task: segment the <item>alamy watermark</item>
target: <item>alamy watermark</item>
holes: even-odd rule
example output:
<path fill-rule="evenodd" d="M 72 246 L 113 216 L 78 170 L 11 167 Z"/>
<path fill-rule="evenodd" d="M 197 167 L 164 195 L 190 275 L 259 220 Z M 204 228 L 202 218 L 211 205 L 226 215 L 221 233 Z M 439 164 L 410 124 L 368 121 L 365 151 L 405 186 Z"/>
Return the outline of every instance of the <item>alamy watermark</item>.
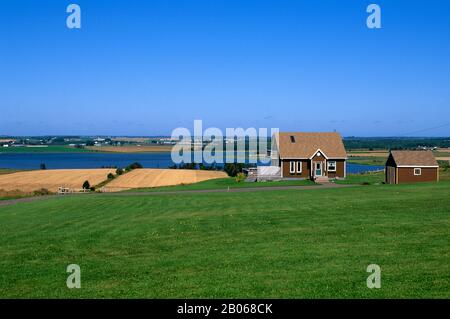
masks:
<path fill-rule="evenodd" d="M 380 29 L 381 27 L 381 9 L 379 5 L 377 4 L 371 4 L 367 6 L 366 12 L 371 14 L 367 17 L 366 24 L 369 29 Z"/>
<path fill-rule="evenodd" d="M 270 131 L 266 128 L 226 128 L 225 134 L 219 128 L 211 127 L 204 129 L 202 120 L 195 120 L 193 133 L 188 128 L 180 127 L 173 130 L 171 136 L 171 141 L 175 142 L 171 152 L 172 161 L 176 164 L 187 163 L 202 163 L 211 164 L 216 163 L 220 164 L 225 163 L 270 163 L 270 157 L 268 156 L 268 146 L 271 136 L 280 130 L 277 128 L 271 128 Z"/>
<path fill-rule="evenodd" d="M 69 289 L 77 288 L 81 288 L 81 270 L 79 265 L 75 264 L 71 264 L 67 266 L 66 271 L 66 272 L 71 274 L 67 277 L 66 284 Z"/>
<path fill-rule="evenodd" d="M 70 29 L 81 29 L 81 9 L 80 5 L 76 4 L 69 4 L 66 9 L 66 13 L 70 13 L 69 14 L 66 19 L 66 26 Z M 381 29 L 381 7 L 377 4 L 369 4 L 366 9 L 366 11 L 369 15 L 366 20 L 366 26 L 370 29 Z"/>
<path fill-rule="evenodd" d="M 377 289 L 381 288 L 381 268 L 379 265 L 375 264 L 371 264 L 367 267 L 366 271 L 371 274 L 368 277 L 366 282 L 369 289 L 377 288 Z"/>
<path fill-rule="evenodd" d="M 75 4 L 69 4 L 66 9 L 66 12 L 70 14 L 66 17 L 66 24 L 67 28 L 72 29 L 81 29 L 81 9 L 79 5 Z"/>

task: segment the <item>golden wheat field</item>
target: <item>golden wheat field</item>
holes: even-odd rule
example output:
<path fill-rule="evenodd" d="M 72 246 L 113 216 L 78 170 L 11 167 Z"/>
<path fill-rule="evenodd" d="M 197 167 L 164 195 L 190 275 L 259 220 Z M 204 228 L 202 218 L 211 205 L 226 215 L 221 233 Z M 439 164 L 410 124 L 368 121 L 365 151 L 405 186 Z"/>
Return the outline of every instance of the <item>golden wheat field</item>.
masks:
<path fill-rule="evenodd" d="M 45 188 L 55 193 L 59 187 L 66 187 L 74 189 L 81 189 L 84 181 L 88 180 L 91 186 L 93 186 L 107 179 L 107 175 L 116 171 L 113 169 L 62 169 L 60 170 L 39 170 L 29 171 L 0 175 L 0 190 L 8 191 L 17 190 L 24 192 L 31 192 L 38 189 Z"/>
<path fill-rule="evenodd" d="M 106 188 L 113 191 L 136 188 L 143 188 L 165 186 L 194 183 L 211 179 L 222 178 L 227 178 L 227 173 L 218 171 L 194 170 L 172 169 L 136 169 L 119 177 L 108 183 Z"/>

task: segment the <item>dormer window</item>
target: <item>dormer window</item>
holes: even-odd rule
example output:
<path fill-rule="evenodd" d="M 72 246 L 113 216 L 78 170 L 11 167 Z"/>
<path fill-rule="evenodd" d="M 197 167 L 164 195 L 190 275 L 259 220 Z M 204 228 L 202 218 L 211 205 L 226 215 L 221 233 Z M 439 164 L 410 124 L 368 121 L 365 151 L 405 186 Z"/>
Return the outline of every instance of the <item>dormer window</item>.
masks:
<path fill-rule="evenodd" d="M 291 143 L 295 143 L 295 137 L 291 135 L 290 137 Z"/>

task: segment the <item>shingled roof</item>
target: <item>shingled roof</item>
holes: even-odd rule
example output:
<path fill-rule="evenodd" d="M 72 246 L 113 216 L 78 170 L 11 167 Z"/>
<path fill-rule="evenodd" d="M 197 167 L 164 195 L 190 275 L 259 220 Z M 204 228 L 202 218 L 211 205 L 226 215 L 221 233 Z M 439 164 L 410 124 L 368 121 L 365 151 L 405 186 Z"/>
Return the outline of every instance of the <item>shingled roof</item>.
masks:
<path fill-rule="evenodd" d="M 391 155 L 397 166 L 416 166 L 420 167 L 427 166 L 438 167 L 438 164 L 432 152 L 430 151 L 390 151 Z"/>
<path fill-rule="evenodd" d="M 296 159 L 297 158 L 311 158 L 320 149 L 327 158 L 347 158 L 347 155 L 340 134 L 333 132 L 316 132 L 312 133 L 302 132 L 280 132 L 275 135 L 278 151 L 281 158 L 289 159 L 290 158 Z"/>

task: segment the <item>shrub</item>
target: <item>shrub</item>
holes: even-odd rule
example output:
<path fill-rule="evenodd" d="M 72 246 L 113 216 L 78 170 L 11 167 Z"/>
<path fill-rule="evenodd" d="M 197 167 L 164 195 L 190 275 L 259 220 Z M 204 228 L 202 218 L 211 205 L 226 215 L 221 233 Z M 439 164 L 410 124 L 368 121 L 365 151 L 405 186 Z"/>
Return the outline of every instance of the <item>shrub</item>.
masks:
<path fill-rule="evenodd" d="M 90 188 L 91 191 L 95 191 L 97 189 L 93 186 L 91 187 Z"/>
<path fill-rule="evenodd" d="M 42 189 L 36 190 L 33 192 L 33 195 L 37 196 L 41 196 L 48 195 L 52 194 L 49 190 L 45 188 L 40 188 Z"/>
<path fill-rule="evenodd" d="M 89 181 L 86 180 L 83 184 L 82 188 L 85 189 L 90 189 L 90 185 Z"/>
<path fill-rule="evenodd" d="M 243 173 L 238 173 L 235 178 L 236 182 L 240 183 L 241 182 L 245 180 L 246 179 L 246 175 Z"/>
<path fill-rule="evenodd" d="M 107 179 L 113 179 L 116 177 L 111 173 L 110 172 L 107 176 Z"/>
<path fill-rule="evenodd" d="M 46 168 L 46 164 L 45 163 L 41 163 L 40 165 L 40 169 L 43 170 L 47 169 Z"/>
<path fill-rule="evenodd" d="M 244 168 L 254 167 L 256 165 L 251 164 L 235 163 L 234 163 L 228 163 L 224 165 L 224 170 L 229 176 L 234 177 L 239 173 L 243 171 L 241 170 Z"/>
<path fill-rule="evenodd" d="M 445 160 L 438 160 L 438 163 L 440 167 L 444 169 L 444 171 L 447 171 L 448 170 L 450 166 L 450 162 Z"/>
<path fill-rule="evenodd" d="M 131 164 L 126 168 L 129 168 L 129 170 L 138 169 L 144 168 L 143 167 L 140 163 L 136 162 L 135 162 Z"/>
<path fill-rule="evenodd" d="M 122 175 L 124 172 L 125 171 L 121 168 L 117 168 L 116 170 L 116 174 L 118 175 Z"/>

